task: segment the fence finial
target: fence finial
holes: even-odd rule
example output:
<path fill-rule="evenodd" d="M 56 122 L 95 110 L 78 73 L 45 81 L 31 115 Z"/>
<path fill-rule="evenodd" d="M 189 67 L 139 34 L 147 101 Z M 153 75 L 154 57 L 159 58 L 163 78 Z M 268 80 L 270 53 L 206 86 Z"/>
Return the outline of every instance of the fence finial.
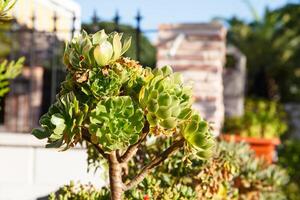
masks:
<path fill-rule="evenodd" d="M 120 30 L 118 30 L 119 28 L 119 22 L 121 17 L 120 16 L 118 10 L 116 10 L 115 17 L 114 16 L 113 20 L 115 24 L 115 30 L 118 31 Z"/>
<path fill-rule="evenodd" d="M 58 18 L 57 15 L 57 14 L 55 11 L 53 14 L 53 32 L 56 33 L 57 29 L 57 23 L 56 23 Z"/>
<path fill-rule="evenodd" d="M 71 38 L 73 38 L 76 30 L 76 18 L 77 20 L 76 15 L 74 11 L 72 14 L 73 15 L 72 20 L 72 28 L 71 33 L 72 31 L 71 35 Z"/>
<path fill-rule="evenodd" d="M 140 41 L 141 25 L 140 27 L 141 23 L 142 17 L 140 13 L 140 10 L 137 11 L 137 16 L 135 18 L 137 22 L 136 33 L 136 58 L 139 62 L 140 58 Z"/>
<path fill-rule="evenodd" d="M 96 9 L 95 8 L 93 14 L 92 18 L 93 30 L 95 33 L 98 29 L 98 23 L 100 20 L 100 18 L 98 17 Z"/>

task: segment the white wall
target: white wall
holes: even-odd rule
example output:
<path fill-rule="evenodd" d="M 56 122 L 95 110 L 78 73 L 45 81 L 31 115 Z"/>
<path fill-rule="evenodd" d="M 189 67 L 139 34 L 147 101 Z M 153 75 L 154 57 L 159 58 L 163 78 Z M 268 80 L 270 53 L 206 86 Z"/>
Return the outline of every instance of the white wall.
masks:
<path fill-rule="evenodd" d="M 68 184 L 71 180 L 80 181 L 83 183 L 92 183 L 99 187 L 103 186 L 105 182 L 101 173 L 94 174 L 93 172 L 87 173 L 86 153 L 84 149 L 80 148 L 69 150 L 64 152 L 60 152 L 56 149 L 46 149 L 43 147 L 46 141 L 40 141 L 29 134 L 0 133 L 0 200 L 30 200 L 45 196 L 54 191 L 64 184 Z"/>

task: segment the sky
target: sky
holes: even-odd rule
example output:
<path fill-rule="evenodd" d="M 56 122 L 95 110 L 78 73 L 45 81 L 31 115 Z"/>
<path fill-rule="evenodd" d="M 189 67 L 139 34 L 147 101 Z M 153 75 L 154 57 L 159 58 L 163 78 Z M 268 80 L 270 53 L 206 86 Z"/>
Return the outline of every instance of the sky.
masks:
<path fill-rule="evenodd" d="M 171 23 L 194 22 L 207 22 L 216 17 L 223 17 L 227 18 L 235 15 L 243 19 L 248 20 L 252 20 L 252 14 L 244 0 L 74 0 L 81 5 L 82 11 L 82 21 L 87 22 L 91 21 L 91 17 L 96 9 L 99 18 L 103 20 L 111 20 L 114 16 L 117 10 L 121 17 L 120 23 L 123 23 L 135 25 L 134 17 L 139 9 L 143 17 L 142 24 L 142 29 L 157 29 L 158 25 L 162 23 Z M 254 7 L 257 11 L 259 15 L 262 15 L 267 5 L 271 9 L 279 7 L 289 2 L 300 2 L 299 0 L 248 0 Z"/>

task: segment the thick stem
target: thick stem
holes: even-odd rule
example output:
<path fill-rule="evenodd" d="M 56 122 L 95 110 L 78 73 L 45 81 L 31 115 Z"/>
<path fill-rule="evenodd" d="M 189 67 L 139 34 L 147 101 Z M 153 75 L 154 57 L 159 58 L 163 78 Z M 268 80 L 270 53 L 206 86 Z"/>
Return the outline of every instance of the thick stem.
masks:
<path fill-rule="evenodd" d="M 109 154 L 108 158 L 109 164 L 109 176 L 111 195 L 111 200 L 120 200 L 122 199 L 122 195 L 124 191 L 124 187 L 122 179 L 122 167 L 120 163 L 119 163 L 117 159 L 116 153 L 117 152 L 113 151 Z"/>

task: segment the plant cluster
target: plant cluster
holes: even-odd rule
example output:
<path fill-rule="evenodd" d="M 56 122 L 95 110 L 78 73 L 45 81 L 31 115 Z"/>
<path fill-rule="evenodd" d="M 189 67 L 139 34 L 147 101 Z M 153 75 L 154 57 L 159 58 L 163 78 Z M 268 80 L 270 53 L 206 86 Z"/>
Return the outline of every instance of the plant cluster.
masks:
<path fill-rule="evenodd" d="M 201 160 L 192 155 L 187 155 L 182 151 L 178 151 L 173 157 L 166 160 L 163 165 L 157 167 L 153 173 L 145 178 L 140 184 L 130 190 L 125 192 L 123 199 L 129 200 L 152 199 L 171 200 L 169 199 L 191 200 L 202 199 L 243 200 L 256 199 L 261 200 L 286 199 L 285 188 L 288 181 L 288 177 L 285 171 L 280 167 L 276 165 L 268 165 L 262 160 L 255 157 L 254 153 L 246 143 L 237 143 L 220 141 L 216 147 L 216 151 L 210 160 Z M 131 161 L 129 166 L 128 177 L 132 177 L 144 162 L 149 162 L 153 156 L 171 143 L 172 141 L 159 138 L 155 143 L 142 147 L 135 158 Z M 109 189 L 103 188 L 96 192 L 108 195 Z M 142 153 L 145 149 L 143 148 L 147 148 L 147 154 Z M 77 196 L 80 193 L 76 192 Z"/>
<path fill-rule="evenodd" d="M 155 173 L 150 176 L 154 179 L 157 179 L 158 184 L 155 189 L 150 187 L 152 192 L 157 191 L 161 195 L 170 188 L 175 188 L 179 186 L 182 188 L 187 187 L 194 191 L 194 198 L 189 197 L 186 199 L 262 199 L 286 199 L 283 190 L 288 180 L 288 176 L 284 170 L 278 166 L 274 165 L 268 165 L 262 160 L 255 157 L 254 153 L 246 143 L 230 143 L 222 141 L 217 146 L 216 151 L 213 157 L 206 161 L 202 161 L 196 158 L 184 156 L 183 152 L 178 152 L 175 156 L 176 159 L 170 159 L 162 166 L 156 169 Z M 140 184 L 136 191 L 131 191 L 134 193 L 147 191 L 147 185 Z M 152 196 L 152 199 L 159 199 L 158 196 Z M 173 191 L 176 195 L 181 193 Z M 159 149 L 160 147 L 155 147 Z"/>
<path fill-rule="evenodd" d="M 300 140 L 298 139 L 289 139 L 279 146 L 278 153 L 278 164 L 282 166 L 282 167 L 286 169 L 291 179 L 290 183 L 286 186 L 285 190 L 287 195 L 290 200 L 295 200 L 299 198 L 300 192 L 300 170 L 299 172 L 300 166 Z"/>
<path fill-rule="evenodd" d="M 72 181 L 71 181 L 69 185 L 64 185 L 63 187 L 59 188 L 57 192 L 56 193 L 52 193 L 50 194 L 48 199 L 51 200 L 65 200 L 69 199 L 76 200 L 105 200 L 109 199 L 109 193 L 105 190 L 97 190 L 93 185 L 89 184 L 77 184 Z"/>
<path fill-rule="evenodd" d="M 15 4 L 17 0 L 0 0 L 0 22 L 9 20 L 10 19 L 11 19 L 9 15 L 8 17 L 8 11 L 12 9 Z"/>
<path fill-rule="evenodd" d="M 24 59 L 23 57 L 21 58 L 15 62 L 15 61 L 8 62 L 7 60 L 3 61 L 0 65 L 0 98 L 4 97 L 9 91 L 9 81 L 17 77 L 21 72 L 23 65 Z"/>
<path fill-rule="evenodd" d="M 241 117 L 237 117 L 227 118 L 226 117 L 223 130 L 225 132 L 223 133 L 236 134 L 247 137 L 273 138 L 278 137 L 285 133 L 288 127 L 287 122 L 287 117 L 283 107 L 278 103 L 274 101 L 263 100 L 261 99 L 257 100 L 251 99 L 247 99 L 245 103 L 245 114 Z"/>
<path fill-rule="evenodd" d="M 198 113 L 191 109 L 192 104 L 191 97 L 191 88 L 183 85 L 181 75 L 172 71 L 171 67 L 167 66 L 157 69 L 143 68 L 138 62 L 122 56 L 130 46 L 130 39 L 121 40 L 123 35 L 115 32 L 107 35 L 103 30 L 91 35 L 83 32 L 66 45 L 64 57 L 64 62 L 67 68 L 67 75 L 55 102 L 50 108 L 48 112 L 41 117 L 40 122 L 42 129 L 33 129 L 33 135 L 40 139 L 48 138 L 47 147 L 60 147 L 66 150 L 80 143 L 87 142 L 94 150 L 98 156 L 90 156 L 89 158 L 101 159 L 107 161 L 109 166 L 111 199 L 120 199 L 123 192 L 127 191 L 142 181 L 149 172 L 177 150 L 184 147 L 187 153 L 192 152 L 202 159 L 208 158 L 211 154 L 214 143 L 209 124 L 202 119 Z M 149 162 L 130 180 L 123 182 L 124 178 L 123 168 L 135 154 L 142 142 L 146 140 L 148 136 L 160 136 L 171 137 L 175 139 L 173 143 Z"/>

